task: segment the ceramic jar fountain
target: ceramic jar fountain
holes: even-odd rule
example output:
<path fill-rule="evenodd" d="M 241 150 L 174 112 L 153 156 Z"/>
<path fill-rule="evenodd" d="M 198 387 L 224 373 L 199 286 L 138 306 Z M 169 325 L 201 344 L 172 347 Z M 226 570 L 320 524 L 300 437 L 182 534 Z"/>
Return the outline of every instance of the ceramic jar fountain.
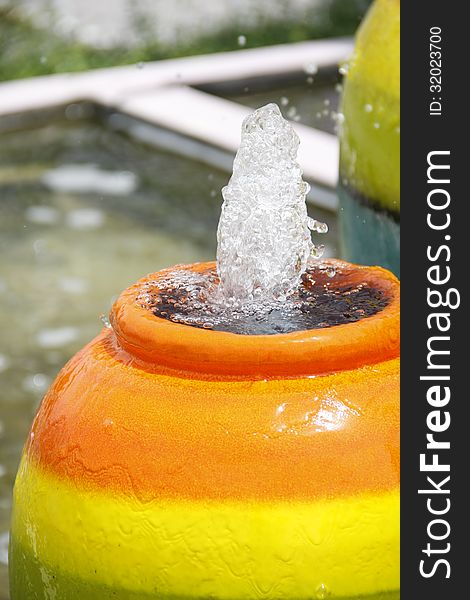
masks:
<path fill-rule="evenodd" d="M 359 285 L 375 290 L 387 305 L 373 315 L 346 324 L 274 335 L 243 335 L 189 326 L 159 317 L 139 300 L 143 291 L 158 296 L 159 273 L 139 281 L 120 296 L 111 313 L 112 329 L 106 328 L 65 366 L 43 400 L 26 445 L 15 488 L 10 558 L 11 600 L 73 600 L 195 598 L 241 599 L 382 598 L 381 593 L 397 591 L 399 579 L 399 283 L 388 271 L 334 261 L 335 278 L 318 270 L 315 283 L 333 290 L 350 290 Z M 188 266 L 191 271 L 204 272 L 214 264 Z"/>

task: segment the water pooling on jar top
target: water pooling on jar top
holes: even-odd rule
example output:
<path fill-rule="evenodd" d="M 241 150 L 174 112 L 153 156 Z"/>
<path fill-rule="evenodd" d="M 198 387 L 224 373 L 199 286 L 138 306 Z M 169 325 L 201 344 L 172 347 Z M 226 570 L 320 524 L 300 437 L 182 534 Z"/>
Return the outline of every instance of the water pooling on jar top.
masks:
<path fill-rule="evenodd" d="M 242 334 L 272 334 L 332 326 L 358 320 L 376 313 L 387 305 L 382 293 L 363 284 L 332 284 L 336 270 L 329 262 L 321 263 L 312 259 L 321 257 L 324 246 L 312 243 L 311 232 L 327 233 L 327 225 L 308 216 L 306 202 L 309 185 L 302 180 L 302 172 L 297 160 L 299 139 L 289 122 L 285 120 L 276 104 L 268 104 L 248 116 L 243 122 L 241 144 L 234 162 L 233 175 L 222 193 L 224 199 L 218 229 L 217 268 L 168 270 L 154 282 L 147 283 L 138 300 L 157 316 L 187 325 Z"/>

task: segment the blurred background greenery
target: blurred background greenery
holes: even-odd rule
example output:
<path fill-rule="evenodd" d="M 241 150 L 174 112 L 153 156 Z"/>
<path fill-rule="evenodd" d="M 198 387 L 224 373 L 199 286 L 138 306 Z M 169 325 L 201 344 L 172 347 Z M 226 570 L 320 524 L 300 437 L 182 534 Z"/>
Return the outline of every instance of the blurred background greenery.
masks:
<path fill-rule="evenodd" d="M 174 24 L 172 34 L 164 42 L 157 37 L 151 25 L 152 19 L 139 4 L 129 1 L 127 14 L 129 33 L 114 43 L 107 38 L 104 48 L 100 38 L 100 31 L 95 31 L 91 36 L 92 44 L 85 44 L 73 29 L 68 36 L 63 34 L 68 28 L 56 26 L 62 18 L 55 7 L 60 1 L 55 3 L 36 0 L 39 5 L 44 4 L 43 10 L 31 14 L 26 1 L 0 0 L 0 81 L 63 72 L 72 72 L 95 68 L 129 64 L 175 57 L 234 50 L 240 48 L 240 36 L 246 40 L 242 45 L 248 48 L 329 37 L 353 35 L 371 0 L 313 0 L 302 2 L 299 10 L 293 11 L 289 0 L 271 0 L 271 11 L 256 9 L 253 15 L 237 15 L 231 20 L 225 20 L 210 30 L 199 31 L 195 28 L 179 32 Z M 178 2 L 170 2 L 167 10 L 178 11 Z"/>

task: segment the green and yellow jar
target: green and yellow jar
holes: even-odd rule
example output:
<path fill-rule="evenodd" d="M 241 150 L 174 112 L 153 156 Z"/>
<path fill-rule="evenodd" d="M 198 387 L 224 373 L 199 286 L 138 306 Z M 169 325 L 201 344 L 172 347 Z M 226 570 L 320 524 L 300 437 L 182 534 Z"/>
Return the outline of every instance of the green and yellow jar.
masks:
<path fill-rule="evenodd" d="M 341 125 L 339 194 L 340 202 L 340 227 L 344 258 L 363 264 L 377 264 L 390 269 L 399 276 L 400 197 L 400 0 L 376 0 L 369 11 L 358 32 L 354 53 L 348 64 L 344 66 L 345 77 L 341 111 L 344 119 Z"/>
<path fill-rule="evenodd" d="M 372 288 L 383 300 L 382 308 L 372 316 L 337 326 L 270 335 L 243 335 L 188 326 L 156 316 L 141 300 L 143 294 L 158 294 L 165 271 L 150 275 L 123 292 L 112 309 L 111 328 L 106 328 L 63 368 L 42 402 L 26 444 L 15 485 L 10 554 L 11 600 L 163 600 L 167 599 L 272 600 L 333 599 L 398 600 L 399 579 L 399 283 L 392 274 L 380 268 L 359 267 L 340 261 L 329 261 L 337 273 L 332 279 L 322 270 L 316 282 L 333 291 Z M 214 263 L 185 266 L 185 270 L 203 274 L 214 268 Z"/>

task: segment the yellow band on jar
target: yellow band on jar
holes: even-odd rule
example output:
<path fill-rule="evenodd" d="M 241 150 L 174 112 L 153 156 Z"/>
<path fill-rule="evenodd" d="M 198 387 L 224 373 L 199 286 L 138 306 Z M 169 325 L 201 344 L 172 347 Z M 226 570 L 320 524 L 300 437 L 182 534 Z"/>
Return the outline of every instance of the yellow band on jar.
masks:
<path fill-rule="evenodd" d="M 365 494 L 344 498 L 319 499 L 314 502 L 205 501 L 161 500 L 144 503 L 132 498 L 97 490 L 85 490 L 52 475 L 25 458 L 21 465 L 16 484 L 14 518 L 15 544 L 32 552 L 38 561 L 47 568 L 75 578 L 144 594 L 158 592 L 159 597 L 216 597 L 222 600 L 240 598 L 247 600 L 261 597 L 283 599 L 311 598 L 323 592 L 333 598 L 370 594 L 399 589 L 399 490 L 378 494 Z"/>

